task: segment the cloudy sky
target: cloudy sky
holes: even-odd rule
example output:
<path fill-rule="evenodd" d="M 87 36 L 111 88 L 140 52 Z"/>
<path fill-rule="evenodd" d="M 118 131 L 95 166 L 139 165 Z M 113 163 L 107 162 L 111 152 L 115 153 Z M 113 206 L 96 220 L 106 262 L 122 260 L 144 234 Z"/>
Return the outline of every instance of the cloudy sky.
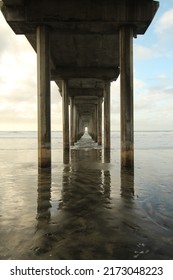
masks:
<path fill-rule="evenodd" d="M 173 35 L 173 0 L 160 0 L 160 8 L 152 23 L 144 36 L 138 36 L 134 41 L 134 90 L 135 130 L 173 130 Z M 37 107 L 36 60 L 36 55 L 24 36 L 16 36 L 5 21 L 0 11 L 0 131 L 17 130 L 37 130 Z M 119 130 L 120 126 L 120 102 L 119 79 L 114 83 L 112 83 L 111 90 L 112 105 L 111 112 L 112 123 L 111 124 L 112 130 Z M 61 111 L 61 99 L 56 85 L 51 82 L 52 108 L 52 130 L 62 130 Z"/>

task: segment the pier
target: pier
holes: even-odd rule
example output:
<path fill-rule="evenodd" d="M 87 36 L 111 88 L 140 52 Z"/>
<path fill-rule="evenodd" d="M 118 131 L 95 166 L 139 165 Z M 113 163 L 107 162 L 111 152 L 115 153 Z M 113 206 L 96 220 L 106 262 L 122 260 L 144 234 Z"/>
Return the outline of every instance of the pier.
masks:
<path fill-rule="evenodd" d="M 36 0 L 4 0 L 0 2 L 2 12 L 7 22 L 15 33 L 24 35 L 37 53 L 37 82 L 38 88 L 37 92 L 38 112 L 38 167 L 51 167 L 51 101 L 50 82 L 55 81 L 62 97 L 64 162 L 68 163 L 70 147 L 76 143 L 86 130 L 98 144 L 104 146 L 105 151 L 109 151 L 114 144 L 110 142 L 111 137 L 110 87 L 112 82 L 117 80 L 120 74 L 120 85 L 121 153 L 121 167 L 133 167 L 134 163 L 134 113 L 133 98 L 134 94 L 133 85 L 133 38 L 145 34 L 156 13 L 160 2 L 151 0 L 95 0 L 48 0 Z"/>

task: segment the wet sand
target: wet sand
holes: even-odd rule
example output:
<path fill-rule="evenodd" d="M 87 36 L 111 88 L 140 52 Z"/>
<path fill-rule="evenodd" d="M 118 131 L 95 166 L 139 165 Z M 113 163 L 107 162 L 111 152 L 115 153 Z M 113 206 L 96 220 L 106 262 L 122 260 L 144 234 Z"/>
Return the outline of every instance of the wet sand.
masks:
<path fill-rule="evenodd" d="M 173 253 L 170 249 L 173 245 L 173 206 L 172 159 L 170 151 L 165 149 L 161 150 L 155 149 L 145 150 L 137 149 L 135 153 L 135 167 L 134 172 L 120 169 L 119 149 L 112 149 L 110 154 L 104 154 L 104 150 L 96 145 L 91 139 L 84 137 L 71 151 L 71 160 L 69 164 L 62 164 L 62 149 L 53 149 L 53 161 L 52 168 L 41 170 L 37 168 L 37 149 L 27 149 L 1 150 L 1 165 L 0 192 L 1 196 L 0 211 L 0 259 L 77 259 L 81 260 L 100 259 L 173 259 Z"/>

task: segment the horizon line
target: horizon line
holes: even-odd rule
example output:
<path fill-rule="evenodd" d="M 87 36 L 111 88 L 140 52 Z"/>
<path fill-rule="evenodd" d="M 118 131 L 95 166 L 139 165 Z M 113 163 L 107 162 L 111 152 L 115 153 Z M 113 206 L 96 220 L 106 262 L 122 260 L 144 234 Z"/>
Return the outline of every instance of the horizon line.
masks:
<path fill-rule="evenodd" d="M 134 130 L 134 132 L 170 132 L 172 131 L 173 133 L 173 129 L 163 129 L 153 130 L 149 129 L 147 130 Z M 16 132 L 14 133 L 23 132 L 39 132 L 36 130 L 0 130 L 0 132 Z M 61 130 L 51 130 L 51 132 L 64 132 Z M 111 132 L 120 132 L 120 130 L 111 130 Z M 103 132 L 104 134 L 104 131 Z"/>

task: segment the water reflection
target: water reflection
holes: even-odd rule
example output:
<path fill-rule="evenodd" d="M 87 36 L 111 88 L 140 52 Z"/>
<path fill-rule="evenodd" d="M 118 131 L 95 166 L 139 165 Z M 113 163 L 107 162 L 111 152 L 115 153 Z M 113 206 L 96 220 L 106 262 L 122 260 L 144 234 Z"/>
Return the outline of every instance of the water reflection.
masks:
<path fill-rule="evenodd" d="M 110 208 L 110 186 L 111 176 L 109 170 L 106 171 L 101 168 L 102 164 L 102 155 L 101 150 L 78 149 L 76 150 L 72 150 L 70 166 L 64 166 L 62 185 L 62 193 L 61 202 L 58 210 L 60 211 L 63 218 L 56 229 L 56 236 L 63 236 L 58 246 L 58 251 L 54 252 L 57 258 L 68 259 L 100 259 L 109 258 L 109 248 L 107 248 L 107 233 L 111 234 L 112 230 L 109 224 L 108 212 Z"/>
<path fill-rule="evenodd" d="M 87 146 L 83 141 L 82 148 L 79 143 L 71 151 L 69 164 L 62 165 L 62 150 L 54 150 L 55 155 L 51 169 L 39 169 L 37 175 L 37 163 L 32 159 L 37 157 L 37 153 L 30 149 L 25 163 L 26 150 L 14 150 L 14 153 L 5 149 L 2 153 L 4 162 L 2 166 L 4 175 L 1 179 L 1 206 L 0 225 L 1 231 L 0 236 L 1 244 L 0 259 L 6 259 L 137 259 L 173 259 L 173 254 L 170 249 L 173 244 L 172 234 L 173 230 L 172 216 L 173 208 L 171 201 L 172 189 L 172 180 L 170 150 L 161 151 L 152 149 L 151 157 L 143 150 L 136 150 L 137 154 L 135 166 L 135 181 L 133 170 L 119 170 L 120 166 L 117 149 L 111 149 L 111 163 L 109 153 L 107 158 L 104 152 L 94 143 L 87 142 Z M 17 158 L 14 165 L 12 154 Z M 170 156 L 165 158 L 165 154 Z"/>
<path fill-rule="evenodd" d="M 62 201 L 61 205 L 61 209 L 70 209 L 68 210 L 73 211 L 78 215 L 83 216 L 84 212 L 88 214 L 94 209 L 101 207 L 108 203 L 107 198 L 111 197 L 110 196 L 110 170 L 101 170 L 99 163 L 101 163 L 102 157 L 101 150 L 72 150 L 71 157 L 71 164 L 64 167 L 63 178 Z"/>
<path fill-rule="evenodd" d="M 37 258 L 68 259 L 118 259 L 129 258 L 133 255 L 134 239 L 130 247 L 129 242 L 129 237 L 128 233 L 130 222 L 126 223 L 127 214 L 124 218 L 122 211 L 126 212 L 125 206 L 118 200 L 116 204 L 112 200 L 112 177 L 110 169 L 110 151 L 102 151 L 102 149 L 96 147 L 92 148 L 85 148 L 82 141 L 82 148 L 78 147 L 71 150 L 70 159 L 70 163 L 64 165 L 62 176 L 62 186 L 61 195 L 57 204 L 57 209 L 51 217 L 51 169 L 40 170 L 38 176 L 38 183 L 37 234 L 36 243 L 33 251 Z M 131 198 L 134 193 L 134 174 L 125 170 L 121 170 L 121 193 L 122 197 Z M 130 226 L 131 231 L 136 230 L 135 226 Z M 128 207 L 128 212 L 130 211 L 131 203 Z M 123 250 L 129 246 L 130 249 Z"/>
<path fill-rule="evenodd" d="M 70 150 L 68 149 L 63 149 L 63 162 L 64 164 L 68 164 L 70 159 Z"/>
<path fill-rule="evenodd" d="M 37 192 L 38 190 L 37 209 L 37 217 L 36 215 L 37 222 L 35 236 L 33 245 L 32 250 L 33 254 L 39 258 L 39 256 L 42 260 L 42 257 L 50 252 L 52 248 L 51 246 L 49 234 L 49 226 L 51 219 L 51 168 L 39 168 L 38 171 L 38 187 Z"/>
<path fill-rule="evenodd" d="M 130 168 L 122 167 L 121 170 L 121 196 L 124 197 L 129 198 L 133 198 L 134 196 L 134 168 L 128 169 Z"/>
<path fill-rule="evenodd" d="M 110 155 L 111 157 L 110 149 L 104 149 L 104 162 L 106 163 L 110 163 Z"/>
<path fill-rule="evenodd" d="M 38 171 L 38 191 L 37 210 L 37 220 L 40 221 L 44 220 L 44 222 L 47 221 L 47 223 L 50 219 L 50 214 L 51 202 L 50 204 L 51 196 L 51 168 L 39 168 Z"/>

